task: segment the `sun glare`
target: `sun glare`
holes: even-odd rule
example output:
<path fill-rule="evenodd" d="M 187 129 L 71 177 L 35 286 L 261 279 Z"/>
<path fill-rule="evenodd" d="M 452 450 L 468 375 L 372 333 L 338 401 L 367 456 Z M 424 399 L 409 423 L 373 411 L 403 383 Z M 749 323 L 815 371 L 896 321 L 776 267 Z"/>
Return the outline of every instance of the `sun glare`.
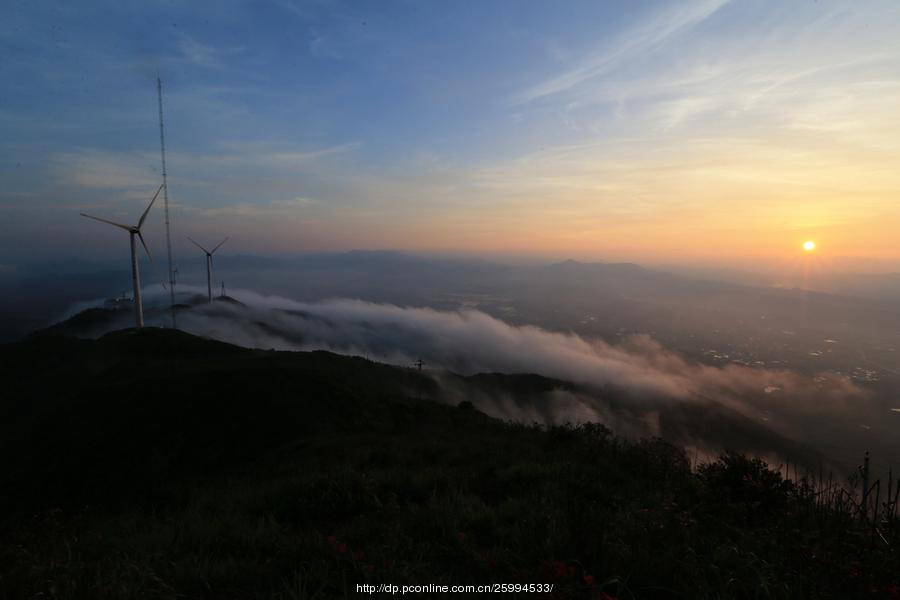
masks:
<path fill-rule="evenodd" d="M 812 251 L 816 248 L 816 244 L 813 240 L 809 240 L 803 243 L 803 249 L 808 252 Z"/>

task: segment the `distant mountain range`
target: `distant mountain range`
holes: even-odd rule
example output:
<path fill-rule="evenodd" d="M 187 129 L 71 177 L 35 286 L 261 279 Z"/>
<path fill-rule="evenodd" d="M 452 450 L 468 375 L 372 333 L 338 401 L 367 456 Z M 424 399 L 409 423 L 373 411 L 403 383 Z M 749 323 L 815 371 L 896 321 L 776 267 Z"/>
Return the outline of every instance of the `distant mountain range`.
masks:
<path fill-rule="evenodd" d="M 649 269 L 630 263 L 583 263 L 571 260 L 547 265 L 507 265 L 484 260 L 419 256 L 395 252 L 354 251 L 345 253 L 327 253 L 288 258 L 236 255 L 215 257 L 215 279 L 229 286 L 308 300 L 342 296 L 446 308 L 452 305 L 451 295 L 486 294 L 508 298 L 531 305 L 551 302 L 549 296 L 558 296 L 560 291 L 591 294 L 591 300 L 622 299 L 626 301 L 667 299 L 691 305 L 709 302 L 710 297 L 721 298 L 729 308 L 737 303 L 756 313 L 784 310 L 778 306 L 813 301 L 817 310 L 831 304 L 835 308 L 820 318 L 845 321 L 880 313 L 900 314 L 900 274 L 833 275 L 831 284 L 821 286 L 828 291 L 844 293 L 846 298 L 763 285 L 765 279 L 747 276 L 739 279 L 717 271 L 685 271 L 687 275 Z M 57 263 L 33 263 L 0 280 L 0 340 L 11 340 L 52 322 L 75 303 L 115 296 L 130 287 L 130 275 L 121 261 L 98 263 L 68 260 Z M 205 276 L 205 262 L 188 258 L 180 260 L 178 280 L 182 282 L 199 281 Z M 158 284 L 158 274 L 147 263 L 142 267 L 146 285 Z"/>

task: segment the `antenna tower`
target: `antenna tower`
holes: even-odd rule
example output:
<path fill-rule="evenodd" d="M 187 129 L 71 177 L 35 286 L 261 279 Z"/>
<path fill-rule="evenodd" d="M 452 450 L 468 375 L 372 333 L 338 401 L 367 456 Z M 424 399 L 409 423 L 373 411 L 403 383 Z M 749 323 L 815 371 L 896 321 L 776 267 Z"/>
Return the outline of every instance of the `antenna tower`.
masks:
<path fill-rule="evenodd" d="M 170 305 L 172 328 L 176 329 L 175 294 L 175 286 L 174 273 L 172 263 L 172 250 L 170 230 L 169 205 L 167 181 L 163 113 L 161 79 L 158 72 L 157 78 L 159 121 L 163 190 L 167 251 L 168 273 L 170 297 Z"/>

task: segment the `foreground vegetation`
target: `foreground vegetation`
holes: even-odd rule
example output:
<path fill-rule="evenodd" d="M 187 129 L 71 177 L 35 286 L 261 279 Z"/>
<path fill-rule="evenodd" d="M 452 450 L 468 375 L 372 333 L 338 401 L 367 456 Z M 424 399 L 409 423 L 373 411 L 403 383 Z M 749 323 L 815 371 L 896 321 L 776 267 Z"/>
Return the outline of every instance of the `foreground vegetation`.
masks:
<path fill-rule="evenodd" d="M 453 407 L 428 401 L 431 380 L 414 372 L 326 353 L 285 353 L 248 351 L 169 331 L 115 333 L 97 342 L 40 337 L 2 350 L 0 422 L 0 598 L 353 598 L 358 583 L 425 584 L 554 583 L 553 598 L 899 598 L 900 566 L 895 539 L 879 540 L 849 512 L 833 510 L 817 499 L 814 490 L 784 480 L 761 463 L 733 453 L 694 471 L 682 451 L 658 439 L 633 443 L 617 438 L 601 424 L 547 429 L 493 421 L 466 403 Z"/>

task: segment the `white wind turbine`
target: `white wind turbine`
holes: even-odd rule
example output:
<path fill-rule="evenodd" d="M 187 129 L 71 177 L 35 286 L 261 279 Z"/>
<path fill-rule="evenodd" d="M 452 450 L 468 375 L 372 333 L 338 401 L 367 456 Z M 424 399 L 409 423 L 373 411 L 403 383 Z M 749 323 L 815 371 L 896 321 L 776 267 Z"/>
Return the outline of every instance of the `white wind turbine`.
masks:
<path fill-rule="evenodd" d="M 141 233 L 141 228 L 152 206 L 164 185 L 160 185 L 136 226 L 129 226 L 82 213 L 81 216 L 96 220 L 105 223 L 116 226 L 129 232 L 130 236 L 131 263 L 132 267 L 132 276 L 134 291 L 134 301 L 136 324 L 137 328 L 142 328 L 144 325 L 141 294 L 141 290 L 139 270 L 135 241 L 135 235 L 139 238 L 151 263 L 153 263 L 153 259 Z"/>
<path fill-rule="evenodd" d="M 198 243 L 189 237 L 187 239 L 203 251 L 206 255 L 207 282 L 208 284 L 208 301 L 212 302 L 211 282 L 212 262 L 212 255 L 230 238 L 227 237 L 210 251 L 206 249 Z"/>

